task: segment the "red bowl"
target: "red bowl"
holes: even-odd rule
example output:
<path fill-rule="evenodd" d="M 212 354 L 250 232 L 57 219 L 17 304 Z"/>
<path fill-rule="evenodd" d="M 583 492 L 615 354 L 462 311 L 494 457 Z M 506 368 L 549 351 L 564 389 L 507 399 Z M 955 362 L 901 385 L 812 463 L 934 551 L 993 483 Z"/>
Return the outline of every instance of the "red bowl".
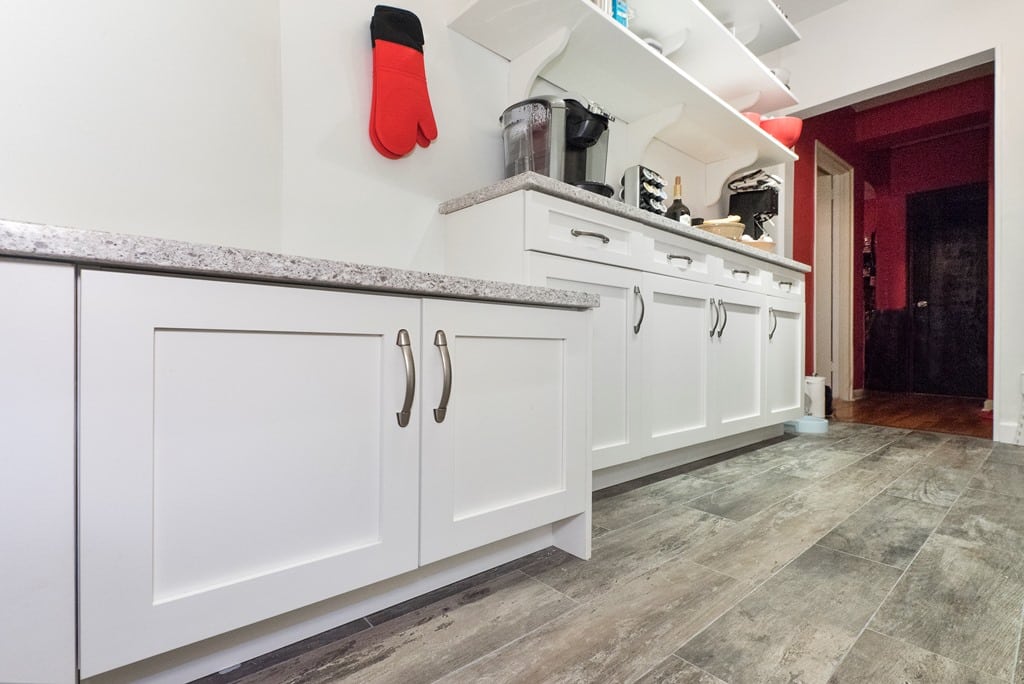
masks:
<path fill-rule="evenodd" d="M 786 116 L 768 119 L 763 119 L 760 123 L 761 128 L 778 140 L 782 145 L 788 148 L 793 146 L 798 140 L 802 131 L 803 120 L 797 117 Z"/>

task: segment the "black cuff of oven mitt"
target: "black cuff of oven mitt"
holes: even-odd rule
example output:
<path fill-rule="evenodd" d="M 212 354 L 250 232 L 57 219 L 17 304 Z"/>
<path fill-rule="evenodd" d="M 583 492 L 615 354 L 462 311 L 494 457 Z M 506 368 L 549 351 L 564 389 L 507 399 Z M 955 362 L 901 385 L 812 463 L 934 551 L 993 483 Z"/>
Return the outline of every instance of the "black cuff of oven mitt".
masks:
<path fill-rule="evenodd" d="M 421 23 L 417 15 L 407 10 L 388 6 L 376 5 L 370 25 L 370 29 L 372 42 L 375 46 L 377 40 L 392 42 L 412 48 L 423 53 L 424 38 Z"/>

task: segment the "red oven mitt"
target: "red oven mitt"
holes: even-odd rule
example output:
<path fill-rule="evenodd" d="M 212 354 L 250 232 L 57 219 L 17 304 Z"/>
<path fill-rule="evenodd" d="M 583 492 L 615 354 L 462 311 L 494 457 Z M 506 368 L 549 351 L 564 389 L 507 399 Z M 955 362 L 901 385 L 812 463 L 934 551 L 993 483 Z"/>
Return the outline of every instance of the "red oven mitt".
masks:
<path fill-rule="evenodd" d="M 423 36 L 421 24 L 417 16 L 408 10 L 377 5 L 370 26 L 373 49 L 373 86 L 369 133 L 373 145 L 384 157 L 397 158 L 409 153 L 417 143 L 424 147 L 437 137 L 437 129 L 427 89 L 423 59 Z"/>

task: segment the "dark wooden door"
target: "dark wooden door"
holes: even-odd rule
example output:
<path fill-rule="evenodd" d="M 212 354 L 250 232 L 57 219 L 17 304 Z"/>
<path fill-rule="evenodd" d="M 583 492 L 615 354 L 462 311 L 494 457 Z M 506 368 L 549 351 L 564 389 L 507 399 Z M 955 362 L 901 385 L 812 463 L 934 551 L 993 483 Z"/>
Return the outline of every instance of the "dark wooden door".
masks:
<path fill-rule="evenodd" d="M 987 392 L 988 232 L 988 190 L 986 184 L 972 184 L 907 196 L 907 232 L 909 267 L 908 308 L 910 315 L 910 374 L 913 392 L 970 397 L 985 397 Z"/>

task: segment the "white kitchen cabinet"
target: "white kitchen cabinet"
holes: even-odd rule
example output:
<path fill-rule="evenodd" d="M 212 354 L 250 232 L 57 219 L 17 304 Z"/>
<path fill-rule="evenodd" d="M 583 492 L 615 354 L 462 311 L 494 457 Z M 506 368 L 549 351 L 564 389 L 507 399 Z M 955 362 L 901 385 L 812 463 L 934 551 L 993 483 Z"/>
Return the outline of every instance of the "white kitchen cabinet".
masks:
<path fill-rule="evenodd" d="M 75 271 L 72 265 L 0 259 L 0 682 L 62 684 L 76 681 L 75 638 L 75 453 L 74 412 L 75 390 Z"/>
<path fill-rule="evenodd" d="M 709 338 L 711 342 L 711 374 L 713 414 L 712 421 L 718 434 L 733 434 L 765 425 L 764 416 L 764 370 L 766 298 L 763 294 L 726 287 L 714 286 L 712 294 L 714 300 L 713 317 L 717 324 Z"/>
<path fill-rule="evenodd" d="M 803 415 L 804 330 L 804 303 L 802 298 L 769 296 L 767 347 L 766 358 L 766 383 L 768 421 L 773 422 L 797 419 Z"/>
<path fill-rule="evenodd" d="M 710 440 L 715 430 L 710 408 L 710 355 L 712 348 L 710 341 L 712 286 L 702 282 L 644 273 L 642 292 L 646 311 L 641 329 L 644 385 L 642 408 L 643 434 L 642 455 L 656 454 Z"/>
<path fill-rule="evenodd" d="M 406 373 L 403 351 L 396 343 L 401 328 L 419 342 L 418 299 L 166 277 L 87 271 L 81 276 L 80 455 L 80 615 L 82 676 L 90 676 L 416 568 L 417 562 L 419 418 L 414 410 L 406 428 L 395 417 L 405 401 Z"/>
<path fill-rule="evenodd" d="M 530 253 L 528 261 L 531 284 L 600 294 L 602 304 L 592 312 L 591 394 L 592 398 L 592 462 L 595 470 L 636 459 L 643 455 L 641 415 L 638 409 L 643 401 L 643 369 L 641 363 L 641 338 L 635 328 L 639 319 L 640 275 L 636 271 L 583 261 Z"/>
<path fill-rule="evenodd" d="M 586 317 L 554 310 L 425 299 L 423 309 L 421 422 L 422 440 L 420 563 L 427 564 L 585 511 L 590 494 L 588 462 L 582 456 L 588 449 L 587 414 L 588 329 Z"/>
<path fill-rule="evenodd" d="M 455 301 L 85 270 L 80 287 L 80 439 L 79 443 L 80 645 L 82 677 L 92 676 L 403 574 L 445 558 L 551 524 L 554 543 L 584 557 L 589 554 L 588 384 L 589 316 L 560 309 Z M 446 393 L 445 366 L 452 370 Z"/>

